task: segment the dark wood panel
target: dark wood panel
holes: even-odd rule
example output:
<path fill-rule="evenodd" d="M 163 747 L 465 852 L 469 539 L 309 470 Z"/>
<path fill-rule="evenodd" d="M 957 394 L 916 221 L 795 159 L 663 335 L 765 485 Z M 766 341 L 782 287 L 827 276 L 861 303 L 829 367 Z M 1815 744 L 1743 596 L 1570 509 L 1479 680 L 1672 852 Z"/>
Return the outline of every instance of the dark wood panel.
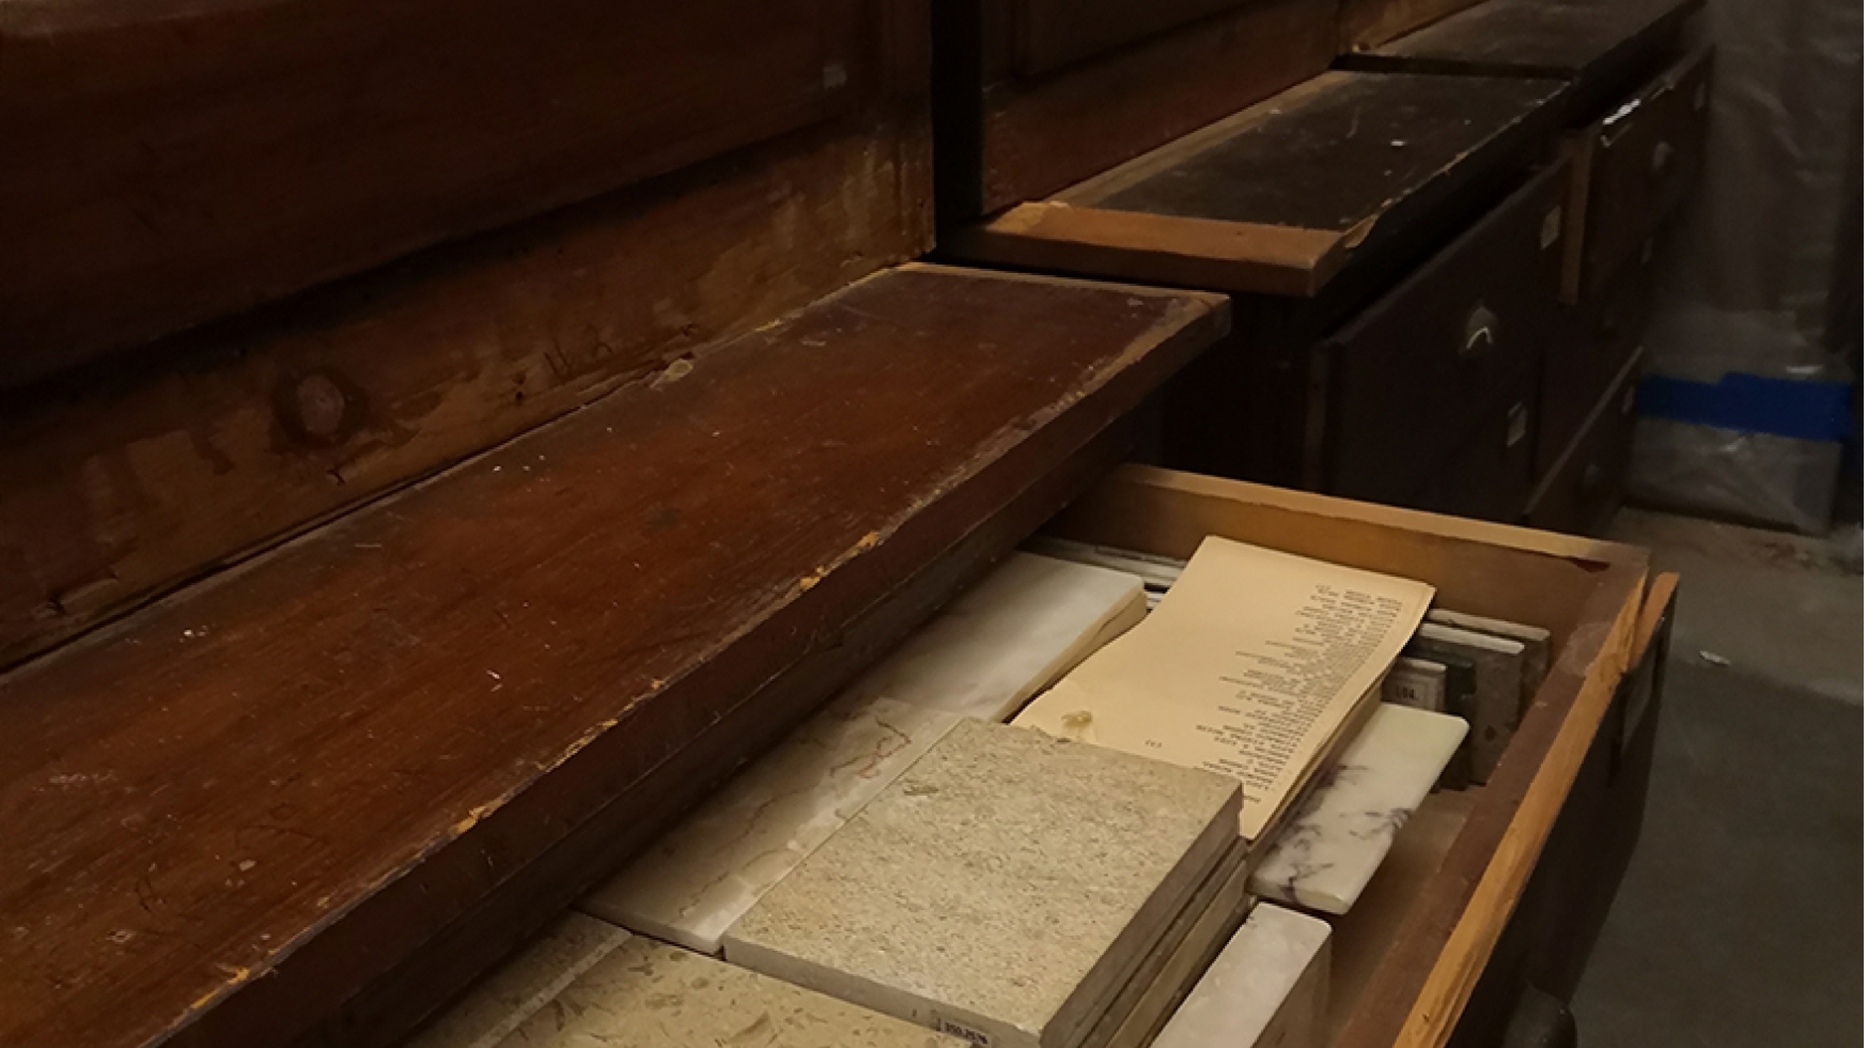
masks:
<path fill-rule="evenodd" d="M 951 219 L 973 218 L 1053 193 L 1241 109 L 1321 72 L 1332 62 L 1338 41 L 1335 0 L 1252 0 L 1231 15 L 1210 19 L 1035 82 L 984 80 L 971 88 L 981 93 L 975 109 L 975 148 L 956 154 L 976 157 L 969 170 L 955 175 L 973 187 L 968 193 L 953 192 L 946 207 Z M 974 38 L 969 45 L 989 54 L 989 41 Z M 954 19 L 963 4 L 953 2 L 945 16 Z"/>
<path fill-rule="evenodd" d="M 1541 482 L 1526 513 L 1526 522 L 1533 528 L 1577 534 L 1590 534 L 1604 526 L 1622 499 L 1636 422 L 1635 397 L 1645 354 L 1640 350 L 1627 364 L 1589 415 L 1578 437 Z"/>
<path fill-rule="evenodd" d="M 1506 448 L 1518 448 L 1523 489 L 1532 465 L 1531 428 L 1494 435 L 1484 426 L 1522 402 L 1530 412 L 1539 368 L 1554 322 L 1568 169 L 1552 166 L 1322 346 L 1331 376 L 1326 491 L 1354 498 L 1400 504 L 1456 466 L 1465 443 L 1500 436 Z"/>
<path fill-rule="evenodd" d="M 1485 0 L 1341 0 L 1341 52 L 1346 53 L 1375 48 Z"/>
<path fill-rule="evenodd" d="M 1640 347 L 1649 321 L 1656 270 L 1654 263 L 1656 243 L 1653 239 L 1610 280 L 1578 306 L 1565 308 L 1543 369 L 1535 470 L 1536 482 L 1545 479 L 1580 436 L 1584 423 Z"/>
<path fill-rule="evenodd" d="M 807 132 L 460 245 L 451 246 L 144 352 L 134 368 L 91 369 L 57 388 L 30 387 L 0 400 L 0 646 L 0 665 L 11 663 L 292 531 L 546 421 L 626 382 L 638 381 L 889 264 L 913 258 L 931 245 L 929 143 L 920 100 L 907 99 L 897 120 Z"/>
<path fill-rule="evenodd" d="M 0 224 L 8 245 L 0 260 L 0 387 L 348 273 L 438 241 L 520 218 L 855 108 L 883 76 L 874 50 L 885 5 L 871 0 L 699 0 L 682 4 L 573 0 L 541 6 L 512 0 L 275 0 L 263 3 L 88 0 L 0 5 L 0 137 Z"/>
<path fill-rule="evenodd" d="M 1205 16 L 1211 15 L 1252 0 L 1055 0 L 1014 0 L 1017 72 L 1024 77 L 1037 77 L 1072 63 L 1145 38 Z"/>
<path fill-rule="evenodd" d="M 1341 61 L 1352 68 L 1380 71 L 1568 79 L 1577 83 L 1573 103 L 1582 120 L 1593 120 L 1597 109 L 1613 104 L 1679 46 L 1681 30 L 1688 17 L 1703 7 L 1705 0 L 1487 0 L 1425 28 L 1372 49 L 1346 54 Z"/>
<path fill-rule="evenodd" d="M 1664 71 L 1612 114 L 1579 134 L 1573 148 L 1576 161 L 1584 166 L 1588 185 L 1574 197 L 1584 205 L 1577 222 L 1585 236 L 1576 244 L 1570 244 L 1565 290 L 1569 302 L 1580 302 L 1614 274 L 1627 267 L 1665 221 L 1678 210 L 1701 176 L 1707 149 L 1713 52 L 1702 50 Z"/>
<path fill-rule="evenodd" d="M 0 1042 L 94 1048 L 151 1044 L 249 992 L 299 1008 L 335 1004 L 502 887 L 576 827 L 614 803 L 620 820 L 657 818 L 659 799 L 635 788 L 776 677 L 836 643 L 847 627 L 1088 444 L 1226 326 L 1222 299 L 912 266 L 875 277 L 705 357 L 681 379 L 620 394 L 0 679 L 0 832 L 0 912 L 37 934 L 0 937 Z M 313 977 L 281 965 L 326 934 L 350 943 L 347 964 Z M 412 878 L 390 920 L 366 903 Z"/>

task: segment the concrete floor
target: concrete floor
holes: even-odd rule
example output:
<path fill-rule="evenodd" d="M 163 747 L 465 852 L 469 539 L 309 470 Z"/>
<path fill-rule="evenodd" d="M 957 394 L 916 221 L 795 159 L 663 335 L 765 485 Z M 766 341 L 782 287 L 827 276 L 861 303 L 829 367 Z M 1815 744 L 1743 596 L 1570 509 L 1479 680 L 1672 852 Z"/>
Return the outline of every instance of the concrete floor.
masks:
<path fill-rule="evenodd" d="M 1617 522 L 1613 537 L 1651 547 L 1660 568 L 1684 573 L 1648 813 L 1642 841 L 1573 1007 L 1585 1048 L 1752 1048 L 1855 1048 L 1864 1042 L 1864 627 L 1864 594 L 1856 529 L 1825 542 L 1628 510 Z"/>

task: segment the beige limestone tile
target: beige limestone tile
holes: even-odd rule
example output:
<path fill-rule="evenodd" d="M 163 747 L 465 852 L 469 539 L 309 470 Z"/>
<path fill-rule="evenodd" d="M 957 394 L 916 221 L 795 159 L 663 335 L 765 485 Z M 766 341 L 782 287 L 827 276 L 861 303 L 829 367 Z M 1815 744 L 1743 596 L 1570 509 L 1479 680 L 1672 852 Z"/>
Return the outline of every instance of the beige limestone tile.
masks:
<path fill-rule="evenodd" d="M 1153 1048 L 1208 1048 L 1219 1045 L 1241 1048 L 1322 1048 L 1324 1043 L 1330 958 L 1330 927 L 1323 921 L 1266 903 L 1257 906 L 1201 978 L 1153 1043 Z"/>
<path fill-rule="evenodd" d="M 964 1042 L 686 950 L 636 937 L 596 965 L 502 1041 L 496 1048 L 859 1048 L 965 1048 Z"/>
<path fill-rule="evenodd" d="M 639 932 L 713 955 L 725 930 L 957 722 L 957 715 L 885 699 L 840 700 L 815 716 L 762 759 L 747 768 L 616 877 L 594 890 L 577 904 L 581 910 Z"/>
<path fill-rule="evenodd" d="M 408 1044 L 408 1048 L 492 1048 L 579 977 L 626 942 L 630 936 L 626 930 L 582 914 L 567 913 L 550 927 L 541 937 L 514 955 L 434 1020 Z"/>
<path fill-rule="evenodd" d="M 1001 725 L 963 721 L 760 901 L 723 937 L 724 954 L 731 961 L 923 1025 L 987 1039 L 992 1048 L 1072 1048 L 1096 1006 L 1107 1002 L 1237 836 L 1238 786 L 1234 780 Z"/>

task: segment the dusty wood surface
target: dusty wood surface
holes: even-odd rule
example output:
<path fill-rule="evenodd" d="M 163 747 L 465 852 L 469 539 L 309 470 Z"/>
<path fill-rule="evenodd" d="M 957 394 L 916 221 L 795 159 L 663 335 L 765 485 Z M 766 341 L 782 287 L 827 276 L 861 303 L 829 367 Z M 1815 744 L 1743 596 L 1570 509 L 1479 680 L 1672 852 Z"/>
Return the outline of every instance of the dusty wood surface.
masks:
<path fill-rule="evenodd" d="M 895 117 L 822 128 L 390 267 L 147 351 L 138 366 L 84 370 L 50 390 L 34 387 L 0 398 L 0 666 L 4 666 L 332 513 L 435 470 L 803 305 L 879 268 L 915 257 L 932 243 L 929 138 L 921 86 Z"/>
<path fill-rule="evenodd" d="M 8 231 L 0 263 L 0 387 L 389 260 L 414 249 L 537 213 L 860 107 L 889 75 L 882 49 L 895 6 L 875 0 L 699 0 L 679 5 L 572 0 L 542 8 L 517 0 L 374 2 L 367 0 L 263 0 L 235 3 L 182 0 L 16 0 L 0 6 L 0 126 L 0 227 Z"/>
<path fill-rule="evenodd" d="M 1209 533 L 1434 583 L 1444 605 L 1551 629 L 1558 655 L 1494 778 L 1479 792 L 1435 873 L 1405 914 L 1335 1043 L 1342 1048 L 1442 1048 L 1512 913 L 1630 660 L 1643 603 L 1649 556 L 1630 547 L 1148 469 L 1125 469 L 1100 485 L 1055 524 L 1063 536 L 1184 557 Z"/>
<path fill-rule="evenodd" d="M 1685 20 L 1704 5 L 1704 0 L 1487 0 L 1426 28 L 1348 57 L 1352 67 L 1402 71 L 1582 79 L 1595 76 L 1630 52 L 1648 49 L 1677 34 Z"/>
<path fill-rule="evenodd" d="M 1485 0 L 1341 0 L 1341 52 L 1346 53 L 1375 48 Z"/>
<path fill-rule="evenodd" d="M 652 775 L 700 746 L 722 747 L 715 725 L 759 717 L 744 700 L 814 658 L 834 656 L 849 626 L 1043 483 L 1223 329 L 1228 312 L 1217 298 L 911 266 L 875 277 L 701 359 L 687 376 L 630 389 L 0 678 L 0 839 L 0 909 L 19 932 L 0 937 L 0 1043 L 125 1048 L 187 1030 L 193 1044 L 262 1044 L 338 1005 L 445 929 L 519 885 L 527 896 L 563 897 L 607 871 L 562 867 L 541 887 L 525 875 L 590 818 L 623 828 L 670 814 Z M 681 769 L 680 780 L 715 780 L 725 770 L 710 759 Z"/>

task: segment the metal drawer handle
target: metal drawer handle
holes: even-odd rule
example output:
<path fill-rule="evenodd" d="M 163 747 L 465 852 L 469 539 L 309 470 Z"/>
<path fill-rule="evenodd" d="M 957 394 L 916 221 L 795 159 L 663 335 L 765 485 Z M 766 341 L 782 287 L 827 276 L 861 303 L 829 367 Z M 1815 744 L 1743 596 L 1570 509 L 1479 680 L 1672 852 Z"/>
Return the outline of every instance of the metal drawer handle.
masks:
<path fill-rule="evenodd" d="M 1665 177 L 1671 168 L 1675 153 L 1674 147 L 1666 141 L 1659 141 L 1653 149 L 1651 164 L 1651 177 L 1655 180 L 1659 180 Z"/>
<path fill-rule="evenodd" d="M 1460 352 L 1460 357 L 1469 358 L 1495 348 L 1499 340 L 1500 326 L 1500 317 L 1484 303 L 1478 302 L 1473 308 L 1466 319 L 1463 345 Z"/>

